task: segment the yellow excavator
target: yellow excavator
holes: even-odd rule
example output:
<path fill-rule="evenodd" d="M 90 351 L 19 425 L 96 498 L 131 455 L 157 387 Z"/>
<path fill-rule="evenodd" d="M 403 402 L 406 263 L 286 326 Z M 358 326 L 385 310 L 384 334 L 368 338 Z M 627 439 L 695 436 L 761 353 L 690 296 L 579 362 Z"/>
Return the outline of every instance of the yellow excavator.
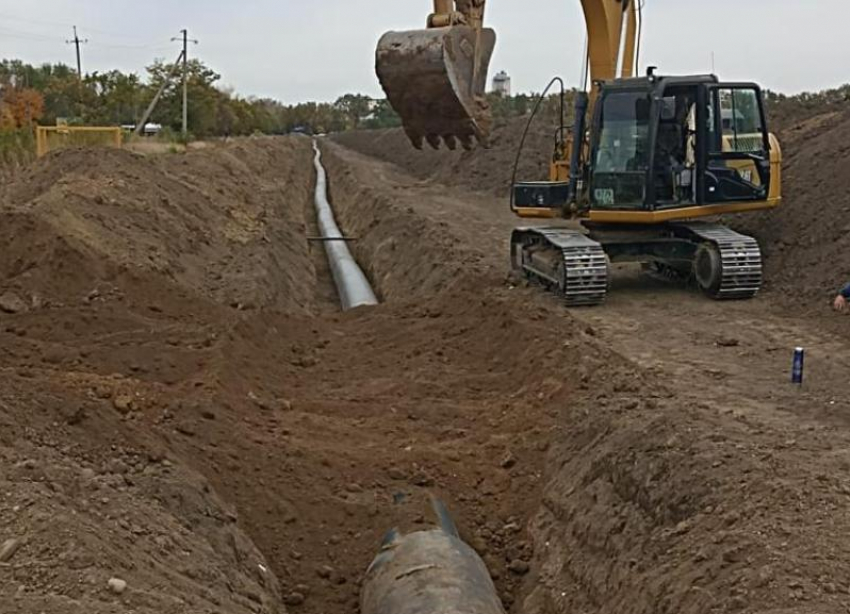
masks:
<path fill-rule="evenodd" d="M 559 130 L 548 181 L 512 182 L 511 209 L 521 218 L 580 219 L 582 230 L 561 226 L 516 228 L 511 241 L 511 263 L 516 270 L 562 296 L 568 306 L 597 305 L 607 297 L 610 262 L 637 262 L 661 273 L 692 278 L 707 295 L 717 299 L 747 299 L 756 295 L 762 284 L 762 257 L 757 241 L 714 221 L 718 215 L 770 209 L 781 201 L 781 151 L 778 141 L 768 130 L 761 90 L 755 83 L 722 83 L 715 75 L 661 76 L 651 66 L 643 76 L 636 76 L 643 16 L 641 0 L 581 0 L 588 31 L 586 66 L 590 87 L 576 95 L 574 124 L 570 130 Z M 377 44 L 376 67 L 378 77 L 412 144 L 472 148 L 476 140 L 486 146 L 492 124 L 485 93 L 489 63 L 496 43 L 495 31 L 484 27 L 485 0 L 436 0 L 425 30 L 386 33 Z"/>

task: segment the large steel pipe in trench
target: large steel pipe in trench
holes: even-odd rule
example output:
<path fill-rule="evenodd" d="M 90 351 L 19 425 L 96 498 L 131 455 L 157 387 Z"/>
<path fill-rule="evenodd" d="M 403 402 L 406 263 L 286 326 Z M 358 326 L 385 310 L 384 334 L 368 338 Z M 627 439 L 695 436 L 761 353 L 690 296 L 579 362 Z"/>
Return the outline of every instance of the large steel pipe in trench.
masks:
<path fill-rule="evenodd" d="M 378 305 L 378 300 L 367 278 L 349 250 L 346 240 L 336 223 L 332 208 L 327 197 L 327 174 L 321 162 L 321 153 L 315 140 L 313 146 L 315 152 L 314 163 L 316 174 L 315 203 L 319 229 L 325 248 L 342 309 L 346 311 L 361 306 Z"/>
<path fill-rule="evenodd" d="M 504 614 L 504 610 L 485 564 L 475 551 L 460 538 L 458 532 L 445 507 L 438 501 L 433 501 L 440 523 L 439 528 L 402 535 L 399 531 L 391 531 L 384 540 L 380 552 L 369 568 L 364 579 L 361 595 L 361 614 Z"/>

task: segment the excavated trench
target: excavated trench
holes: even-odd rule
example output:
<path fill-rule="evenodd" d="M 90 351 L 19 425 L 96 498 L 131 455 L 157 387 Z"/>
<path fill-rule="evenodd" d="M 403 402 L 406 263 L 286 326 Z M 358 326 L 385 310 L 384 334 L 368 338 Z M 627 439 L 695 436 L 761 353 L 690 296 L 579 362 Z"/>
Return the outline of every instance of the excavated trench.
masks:
<path fill-rule="evenodd" d="M 376 194 L 360 194 L 331 171 L 330 186 L 336 213 L 347 234 L 358 237 L 354 251 L 387 304 L 345 314 L 329 313 L 307 318 L 270 312 L 244 323 L 225 351 L 232 366 L 221 383 L 223 393 L 215 402 L 232 405 L 237 413 L 253 411 L 239 395 L 224 397 L 252 380 L 265 387 L 259 398 L 275 397 L 285 411 L 273 411 L 260 422 L 251 422 L 252 440 L 230 457 L 240 457 L 237 465 L 212 461 L 211 467 L 222 476 L 210 478 L 226 499 L 237 502 L 243 523 L 281 582 L 283 600 L 305 612 L 356 611 L 360 580 L 388 528 L 418 528 L 430 521 L 428 497 L 435 492 L 451 506 L 465 537 L 488 559 L 506 603 L 512 604 L 533 556 L 530 538 L 524 528 L 537 509 L 543 459 L 554 420 L 542 399 L 565 388 L 563 383 L 543 381 L 534 373 L 554 359 L 539 348 L 564 352 L 560 339 L 544 341 L 551 328 L 540 321 L 525 322 L 510 308 L 509 291 L 491 278 L 476 280 L 440 256 L 449 236 L 432 243 L 424 239 L 441 235 L 442 231 L 394 206 L 381 212 L 387 202 Z M 523 357 L 521 372 L 506 380 L 517 356 Z M 566 337 L 576 335 L 570 324 L 561 327 Z M 263 449 L 263 458 L 253 458 L 248 449 Z M 224 453 L 225 443 L 217 442 L 212 454 Z M 257 482 L 239 479 L 246 474 L 262 476 Z M 259 342 L 259 330 L 273 331 Z M 506 353 L 493 354 L 497 343 Z"/>
<path fill-rule="evenodd" d="M 358 612 L 359 582 L 387 529 L 427 527 L 431 493 L 447 502 L 465 539 L 484 557 L 507 609 L 516 613 L 617 612 L 843 612 L 847 597 L 847 497 L 842 473 L 850 443 L 836 438 L 833 453 L 814 455 L 822 430 L 802 431 L 780 416 L 763 421 L 745 399 L 733 405 L 689 394 L 685 387 L 612 351 L 597 330 L 536 291 L 505 281 L 505 223 L 470 206 L 477 197 L 418 180 L 325 140 L 321 143 L 338 221 L 384 304 L 343 314 L 328 303 L 329 274 L 310 246 L 313 175 L 309 140 L 283 139 L 153 161 L 110 154 L 87 177 L 78 174 L 79 160 L 53 160 L 29 181 L 53 185 L 48 192 L 19 189 L 21 206 L 4 205 L 5 220 L 24 215 L 15 236 L 38 231 L 49 246 L 61 235 L 65 252 L 15 256 L 22 264 L 4 270 L 3 288 L 29 298 L 52 287 L 47 306 L 2 316 L 2 452 L 11 473 L 1 476 L 0 529 L 28 538 L 9 567 L 0 567 L 0 597 L 12 599 L 22 613 L 62 611 L 70 598 L 92 613 L 131 608 L 140 612 Z M 104 588 L 112 575 L 128 581 L 121 595 Z M 55 285 L 69 259 L 75 263 L 66 288 Z M 110 231 L 94 243 L 92 231 L 107 223 Z M 91 219 L 114 201 L 113 216 Z M 131 203 L 121 183 L 139 187 Z M 178 193 L 183 204 L 164 219 Z M 88 232 L 70 235 L 86 219 Z"/>
<path fill-rule="evenodd" d="M 848 507 L 840 476 L 849 456 L 832 447 L 848 440 L 843 433 L 824 449 L 818 442 L 830 425 L 801 421 L 792 413 L 782 413 L 759 396 L 706 396 L 699 386 L 635 364 L 616 353 L 584 319 L 576 320 L 543 295 L 505 282 L 504 244 L 512 221 L 486 212 L 491 205 L 466 192 L 448 193 L 442 185 L 419 181 L 329 142 L 323 147 L 338 216 L 346 231 L 361 237 L 355 253 L 388 303 L 403 310 L 424 310 L 432 319 L 435 338 L 471 311 L 475 320 L 471 333 L 484 351 L 473 359 L 456 351 L 474 342 L 463 334 L 441 349 L 451 372 L 467 372 L 450 390 L 457 408 L 462 406 L 469 379 L 484 377 L 483 432 L 489 431 L 490 443 L 480 442 L 471 474 L 437 482 L 436 488 L 458 507 L 470 541 L 485 557 L 507 606 L 517 612 L 691 612 L 814 608 L 838 612 L 850 587 L 826 579 L 842 577 L 847 568 L 847 547 L 838 536 L 847 519 L 835 512 Z M 836 556 L 827 563 L 817 553 L 826 542 L 820 532 L 828 517 Z M 395 322 L 392 328 L 405 330 L 406 322 Z"/>

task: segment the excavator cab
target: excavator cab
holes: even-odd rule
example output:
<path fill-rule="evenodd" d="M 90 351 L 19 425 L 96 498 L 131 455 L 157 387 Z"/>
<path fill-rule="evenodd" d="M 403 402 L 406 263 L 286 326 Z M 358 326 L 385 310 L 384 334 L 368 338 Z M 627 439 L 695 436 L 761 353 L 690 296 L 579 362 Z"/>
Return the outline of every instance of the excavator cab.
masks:
<path fill-rule="evenodd" d="M 453 0 L 435 0 L 435 12 L 428 17 L 428 29 L 385 33 L 379 41 L 376 52 L 376 72 L 389 101 L 401 118 L 405 132 L 413 145 L 420 150 L 426 141 L 436 150 L 443 141 L 451 149 L 455 149 L 458 141 L 468 150 L 476 139 L 486 146 L 491 126 L 490 110 L 485 97 L 488 68 L 496 43 L 496 33 L 491 29 L 482 27 L 484 0 L 459 0 L 455 11 Z"/>
<path fill-rule="evenodd" d="M 717 205 L 734 204 L 762 208 L 771 201 L 771 189 L 774 170 L 773 143 L 767 130 L 761 91 L 757 85 L 746 83 L 723 84 L 715 76 L 681 77 L 624 79 L 602 84 L 592 120 L 590 158 L 587 165 L 588 195 L 591 221 L 599 211 L 606 221 L 618 222 L 616 212 L 621 212 L 619 221 L 656 223 L 661 218 L 682 217 L 676 210 L 697 207 L 716 207 L 694 214 L 717 213 Z"/>

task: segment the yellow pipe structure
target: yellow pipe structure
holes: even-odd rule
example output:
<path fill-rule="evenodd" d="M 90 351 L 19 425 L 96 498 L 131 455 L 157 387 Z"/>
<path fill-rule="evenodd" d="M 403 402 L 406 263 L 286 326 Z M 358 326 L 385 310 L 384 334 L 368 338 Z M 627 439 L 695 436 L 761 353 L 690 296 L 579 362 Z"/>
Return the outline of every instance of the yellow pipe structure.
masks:
<path fill-rule="evenodd" d="M 37 126 L 36 131 L 36 149 L 37 157 L 42 157 L 51 150 L 50 135 L 59 135 L 68 142 L 61 142 L 60 146 L 76 145 L 73 139 L 74 134 L 99 134 L 104 137 L 96 144 L 120 148 L 123 144 L 123 138 L 122 129 L 118 127 L 69 126 Z"/>

